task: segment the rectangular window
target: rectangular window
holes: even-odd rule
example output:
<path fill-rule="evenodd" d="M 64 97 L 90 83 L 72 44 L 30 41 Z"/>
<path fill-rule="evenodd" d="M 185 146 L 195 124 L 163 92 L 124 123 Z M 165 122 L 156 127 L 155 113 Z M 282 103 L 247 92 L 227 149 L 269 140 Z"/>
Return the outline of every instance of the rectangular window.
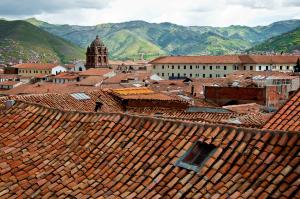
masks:
<path fill-rule="evenodd" d="M 164 69 L 164 65 L 162 65 L 162 69 Z"/>
<path fill-rule="evenodd" d="M 263 69 L 261 68 L 263 67 L 259 66 L 259 70 Z"/>
<path fill-rule="evenodd" d="M 186 73 L 184 73 L 184 77 L 186 77 Z"/>
<path fill-rule="evenodd" d="M 190 69 L 192 69 L 192 65 L 190 65 Z"/>
<path fill-rule="evenodd" d="M 178 69 L 180 69 L 180 66 L 178 64 Z"/>
<path fill-rule="evenodd" d="M 192 147 L 174 164 L 177 166 L 188 169 L 193 170 L 198 172 L 199 168 L 212 154 L 216 149 L 216 147 L 215 146 L 211 144 L 207 144 L 202 142 L 197 141 L 196 143 L 192 145 Z"/>
<path fill-rule="evenodd" d="M 212 74 L 208 75 L 211 77 L 209 78 L 212 78 Z"/>
<path fill-rule="evenodd" d="M 250 66 L 250 70 L 253 70 L 253 66 Z"/>
<path fill-rule="evenodd" d="M 190 77 L 192 77 L 192 74 L 190 74 Z"/>
<path fill-rule="evenodd" d="M 174 65 L 172 65 L 172 69 L 174 69 Z"/>
<path fill-rule="evenodd" d="M 282 68 L 284 67 L 280 66 L 280 70 L 282 70 Z"/>
<path fill-rule="evenodd" d="M 164 77 L 164 73 L 162 73 L 162 77 Z"/>
<path fill-rule="evenodd" d="M 227 70 L 227 66 L 224 66 L 224 70 Z"/>
<path fill-rule="evenodd" d="M 222 75 L 225 77 L 226 77 L 226 74 Z"/>
<path fill-rule="evenodd" d="M 180 77 L 180 73 L 178 73 L 177 75 L 178 79 Z"/>
<path fill-rule="evenodd" d="M 266 66 L 266 70 L 270 69 L 268 68 L 270 67 Z"/>
<path fill-rule="evenodd" d="M 203 66 L 203 70 L 205 70 L 205 66 Z"/>
<path fill-rule="evenodd" d="M 289 66 L 288 67 L 287 65 L 286 70 L 289 70 Z"/>
<path fill-rule="evenodd" d="M 205 78 L 205 74 L 201 75 L 204 77 L 202 78 Z"/>
<path fill-rule="evenodd" d="M 186 65 L 184 65 L 184 69 L 186 69 Z"/>
<path fill-rule="evenodd" d="M 246 70 L 246 66 L 244 66 L 244 70 Z"/>
<path fill-rule="evenodd" d="M 156 69 L 156 65 L 153 65 L 153 69 Z"/>
<path fill-rule="evenodd" d="M 212 70 L 212 66 L 210 66 L 210 70 Z"/>

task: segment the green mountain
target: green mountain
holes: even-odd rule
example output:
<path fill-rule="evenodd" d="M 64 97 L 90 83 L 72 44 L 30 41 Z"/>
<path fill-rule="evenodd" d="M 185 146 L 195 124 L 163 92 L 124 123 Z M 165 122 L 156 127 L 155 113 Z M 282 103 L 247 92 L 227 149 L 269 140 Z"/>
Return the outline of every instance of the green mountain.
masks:
<path fill-rule="evenodd" d="M 300 28 L 298 28 L 294 30 L 287 33 L 285 33 L 281 35 L 273 37 L 258 45 L 250 49 L 249 51 L 262 51 L 267 52 L 281 52 L 290 53 L 296 50 L 300 51 Z"/>
<path fill-rule="evenodd" d="M 61 25 L 52 24 L 38 20 L 34 18 L 25 20 L 33 25 L 29 26 L 28 23 L 19 21 L 0 21 L 0 45 L 4 50 L 0 52 L 2 56 L 11 58 L 28 60 L 36 59 L 40 59 L 44 61 L 49 61 L 56 59 L 66 62 L 74 58 L 84 58 L 84 50 L 72 45 L 75 44 L 85 49 L 94 39 L 97 34 L 109 48 L 110 58 L 115 59 L 139 59 L 143 54 L 145 59 L 151 59 L 161 55 L 199 55 L 203 54 L 214 55 L 231 54 L 244 52 L 271 38 L 293 30 L 300 27 L 300 20 L 292 20 L 276 22 L 267 26 L 248 27 L 244 26 L 215 27 L 203 26 L 193 26 L 187 27 L 169 23 L 149 23 L 142 21 L 133 21 L 121 23 L 110 23 L 93 26 Z M 11 51 L 10 45 L 13 47 Z"/>
<path fill-rule="evenodd" d="M 31 61 L 48 62 L 59 61 L 65 63 L 71 61 L 75 59 L 84 59 L 84 50 L 68 41 L 65 40 L 48 32 L 43 30 L 37 26 L 42 24 L 42 23 L 34 25 L 25 21 L 10 21 L 0 20 L 0 62 L 17 62 L 22 59 L 24 62 Z"/>
<path fill-rule="evenodd" d="M 27 21 L 51 33 L 61 37 L 84 48 L 88 46 L 97 34 L 102 39 L 109 49 L 110 58 L 117 59 L 139 59 L 141 54 L 144 54 L 146 58 L 150 59 L 162 55 L 196 55 L 205 54 L 216 55 L 240 53 L 272 37 L 280 35 L 296 28 L 300 27 L 300 20 L 293 20 L 276 22 L 267 26 L 259 26 L 255 27 L 239 26 L 220 27 L 198 26 L 193 26 L 187 27 L 169 23 L 149 23 L 142 21 L 133 21 L 121 23 L 110 23 L 93 26 L 57 25 L 47 23 L 32 18 Z"/>

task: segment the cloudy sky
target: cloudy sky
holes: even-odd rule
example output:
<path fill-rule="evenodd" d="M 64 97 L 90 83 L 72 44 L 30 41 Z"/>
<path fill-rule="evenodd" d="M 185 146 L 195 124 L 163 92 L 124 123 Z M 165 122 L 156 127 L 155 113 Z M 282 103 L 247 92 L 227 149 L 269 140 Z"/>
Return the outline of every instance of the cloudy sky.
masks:
<path fill-rule="evenodd" d="M 241 25 L 255 26 L 258 25 L 266 25 L 279 20 L 300 19 L 300 0 L 0 0 L 0 18 L 13 19 L 23 19 L 32 17 L 52 23 L 61 24 L 93 25 L 111 22 L 121 22 L 133 20 L 143 20 L 156 23 L 163 22 L 170 22 L 182 25 L 199 25 L 218 26 Z"/>

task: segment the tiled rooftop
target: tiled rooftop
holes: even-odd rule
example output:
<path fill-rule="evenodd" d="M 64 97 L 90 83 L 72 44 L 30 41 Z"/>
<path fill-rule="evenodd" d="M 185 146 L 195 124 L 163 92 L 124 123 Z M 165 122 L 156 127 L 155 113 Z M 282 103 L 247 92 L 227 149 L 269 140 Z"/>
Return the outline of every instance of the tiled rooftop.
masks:
<path fill-rule="evenodd" d="M 148 88 L 143 87 L 141 88 L 129 88 L 119 89 L 115 89 L 114 88 L 113 93 L 120 95 L 132 95 L 147 94 L 153 94 L 154 92 L 154 91 Z"/>
<path fill-rule="evenodd" d="M 48 70 L 53 68 L 57 66 L 59 66 L 59 64 L 42 63 L 21 63 L 23 64 L 18 64 L 14 66 L 13 67 L 21 69 L 33 69 L 44 70 Z"/>
<path fill-rule="evenodd" d="M 102 76 L 111 72 L 113 72 L 113 70 L 108 68 L 91 68 L 85 71 L 80 72 L 79 75 L 82 76 Z"/>
<path fill-rule="evenodd" d="M 40 83 L 30 84 L 25 84 L 17 87 L 8 91 L 2 92 L 2 94 L 9 95 L 28 94 L 35 94 L 54 93 L 58 93 L 62 94 L 76 92 L 91 91 L 99 89 L 100 88 L 88 86 L 80 86 L 76 85 L 77 83 L 78 82 L 71 83 L 59 84 L 44 82 Z"/>
<path fill-rule="evenodd" d="M 150 115 L 159 118 L 165 118 L 184 121 L 191 121 L 203 123 L 220 124 L 230 124 L 240 126 L 255 128 L 260 128 L 267 120 L 271 116 L 264 114 L 258 113 L 254 114 L 248 113 L 242 113 L 230 112 L 226 113 L 210 112 L 187 112 L 174 109 L 172 110 L 168 109 L 164 109 L 160 107 L 155 108 L 157 109 L 145 107 L 144 108 L 140 108 L 128 109 L 128 112 L 132 114 L 143 115 Z"/>
<path fill-rule="evenodd" d="M 20 83 L 21 82 L 13 81 L 3 81 L 5 82 L 0 82 L 0 85 L 8 86 L 12 86 Z"/>
<path fill-rule="evenodd" d="M 83 86 L 94 86 L 98 84 L 100 85 L 105 78 L 106 77 L 100 76 L 89 76 L 85 78 L 79 82 L 77 82 L 78 85 Z"/>
<path fill-rule="evenodd" d="M 181 122 L 120 114 L 66 112 L 47 108 L 39 105 L 17 102 L 13 107 L 0 114 L 0 158 L 0 198 L 7 198 L 21 197 L 26 198 L 89 198 L 198 198 L 300 198 L 299 181 L 300 170 L 299 166 L 300 160 L 299 156 L 300 138 L 299 133 L 266 130 L 257 130 L 221 125 L 202 124 L 190 122 Z M 187 152 L 196 141 L 214 146 L 214 150 L 196 171 L 176 166 L 176 162 Z"/>
<path fill-rule="evenodd" d="M 100 101 L 103 105 L 100 112 L 119 112 L 123 111 L 122 106 L 108 94 L 108 92 L 100 90 L 94 91 L 86 92 L 84 93 L 91 98 L 86 100 L 78 100 L 73 97 L 69 94 L 59 94 L 55 93 L 47 94 L 38 94 L 24 95 L 20 95 L 4 97 L 0 97 L 0 103 L 6 101 L 10 99 L 19 101 L 36 103 L 53 108 L 62 110 L 81 111 L 89 111 L 91 112 L 95 110 L 95 103 Z"/>
<path fill-rule="evenodd" d="M 53 78 L 58 79 L 75 79 L 79 77 L 79 74 L 76 72 L 63 72 L 58 74 L 54 76 L 53 77 Z"/>
<path fill-rule="evenodd" d="M 141 88 L 130 88 L 116 89 L 112 90 L 112 93 L 122 99 L 141 100 L 168 100 L 166 101 L 180 100 L 177 98 L 171 97 L 167 95 L 161 93 L 155 92 L 152 90 L 148 88 L 143 87 Z"/>
<path fill-rule="evenodd" d="M 258 104 L 254 103 L 247 103 L 249 104 L 245 104 L 231 105 L 221 107 L 235 112 L 242 113 L 259 113 L 262 108 L 262 106 Z"/>
<path fill-rule="evenodd" d="M 155 59 L 148 63 L 155 64 L 178 64 L 182 63 L 189 64 L 208 64 L 212 63 L 219 64 L 253 64 L 257 63 L 262 64 L 272 64 L 289 63 L 293 64 L 296 63 L 299 56 L 295 56 L 275 55 L 270 56 L 262 55 L 227 55 L 223 56 L 170 56 L 160 57 Z"/>
<path fill-rule="evenodd" d="M 265 129 L 279 130 L 290 131 L 300 131 L 300 89 L 298 89 L 298 91 L 280 108 L 267 122 L 263 127 Z"/>

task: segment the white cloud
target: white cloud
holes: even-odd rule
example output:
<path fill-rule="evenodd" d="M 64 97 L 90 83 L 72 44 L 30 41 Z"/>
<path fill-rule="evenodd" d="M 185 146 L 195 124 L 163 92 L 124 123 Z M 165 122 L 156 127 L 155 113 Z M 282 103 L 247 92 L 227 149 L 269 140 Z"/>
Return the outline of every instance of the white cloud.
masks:
<path fill-rule="evenodd" d="M 185 25 L 206 25 L 217 26 L 240 25 L 248 25 L 252 26 L 259 25 L 265 25 L 275 21 L 300 18 L 300 0 L 171 0 L 114 0 L 41 0 L 37 2 L 36 0 L 0 0 L 0 17 L 23 18 L 35 16 L 39 19 L 55 23 L 63 24 L 63 23 L 83 25 L 92 25 L 111 22 L 121 22 L 133 20 L 144 20 L 150 22 L 170 22 Z"/>

